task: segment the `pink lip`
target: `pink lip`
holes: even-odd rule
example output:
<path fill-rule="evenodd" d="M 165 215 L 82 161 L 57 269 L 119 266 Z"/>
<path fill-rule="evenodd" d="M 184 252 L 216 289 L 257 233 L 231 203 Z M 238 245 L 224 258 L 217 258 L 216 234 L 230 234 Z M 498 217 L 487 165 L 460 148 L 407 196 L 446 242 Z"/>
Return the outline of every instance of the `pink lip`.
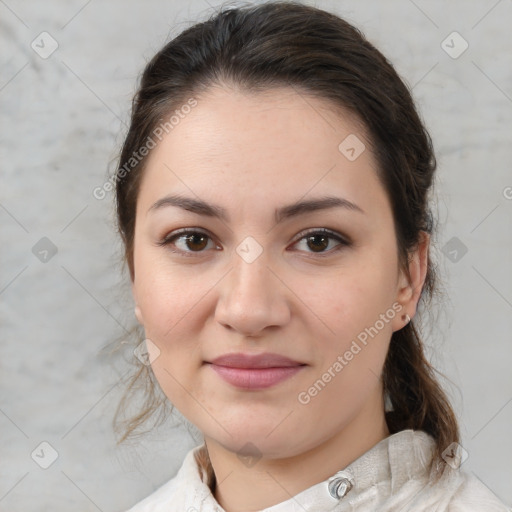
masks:
<path fill-rule="evenodd" d="M 209 363 L 212 369 L 216 371 L 219 376 L 229 383 L 237 387 L 248 389 L 261 389 L 270 387 L 294 375 L 306 365 L 277 354 L 267 353 L 255 355 L 238 353 L 219 356 Z"/>

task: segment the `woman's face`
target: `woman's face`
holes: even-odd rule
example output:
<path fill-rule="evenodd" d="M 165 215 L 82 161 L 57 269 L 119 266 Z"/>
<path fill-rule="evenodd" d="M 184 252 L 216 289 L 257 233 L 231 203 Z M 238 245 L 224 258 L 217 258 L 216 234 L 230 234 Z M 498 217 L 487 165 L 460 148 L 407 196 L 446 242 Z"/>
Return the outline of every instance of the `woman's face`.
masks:
<path fill-rule="evenodd" d="M 406 305 L 406 282 L 398 269 L 396 240 L 390 203 L 376 173 L 376 164 L 360 126 L 352 117 L 337 115 L 328 103 L 290 88 L 275 89 L 265 93 L 245 93 L 221 87 L 210 89 L 150 153 L 140 188 L 136 214 L 133 291 L 139 319 L 151 344 L 152 368 L 169 401 L 207 436 L 235 453 L 250 443 L 262 454 L 277 458 L 304 453 L 357 423 L 362 429 L 382 413 L 382 388 L 379 380 L 392 332 L 403 327 L 402 314 L 414 315 L 414 305 Z M 253 355 L 273 353 L 292 361 L 266 363 L 276 369 L 247 368 L 240 360 L 231 362 L 232 367 L 210 364 L 219 356 L 238 353 Z M 196 234 L 191 237 L 177 231 L 186 229 Z"/>

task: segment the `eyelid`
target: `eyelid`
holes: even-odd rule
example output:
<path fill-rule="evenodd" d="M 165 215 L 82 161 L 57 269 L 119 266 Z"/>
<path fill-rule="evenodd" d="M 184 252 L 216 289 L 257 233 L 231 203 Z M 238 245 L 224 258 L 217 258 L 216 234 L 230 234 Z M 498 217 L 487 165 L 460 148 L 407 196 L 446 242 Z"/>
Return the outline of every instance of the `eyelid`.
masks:
<path fill-rule="evenodd" d="M 292 243 L 294 244 L 310 234 L 317 234 L 319 233 L 327 235 L 346 245 L 351 245 L 352 243 L 350 238 L 328 228 L 309 228 L 304 230 L 297 234 L 295 241 Z"/>
<path fill-rule="evenodd" d="M 316 253 L 314 252 L 308 253 L 319 257 L 328 256 L 334 253 L 339 246 L 351 246 L 353 241 L 348 237 L 330 229 L 326 228 L 308 228 L 298 233 L 291 245 L 294 245 L 309 235 L 318 234 L 324 234 L 339 242 L 339 245 L 328 251 Z M 188 234 L 193 234 L 197 233 L 205 235 L 216 244 L 215 239 L 206 229 L 190 227 L 188 228 L 181 228 L 174 231 L 167 235 L 160 241 L 155 244 L 159 246 L 170 246 L 174 240 Z M 171 249 L 172 252 L 177 253 L 181 255 L 194 257 L 199 256 L 206 251 L 183 251 L 179 249 Z"/>
<path fill-rule="evenodd" d="M 189 227 L 191 228 L 182 228 L 175 230 L 163 237 L 161 241 L 157 242 L 157 245 L 164 245 L 169 242 L 169 241 L 179 237 L 181 235 L 199 233 L 206 235 L 213 239 L 213 238 L 209 232 L 201 228 Z"/>

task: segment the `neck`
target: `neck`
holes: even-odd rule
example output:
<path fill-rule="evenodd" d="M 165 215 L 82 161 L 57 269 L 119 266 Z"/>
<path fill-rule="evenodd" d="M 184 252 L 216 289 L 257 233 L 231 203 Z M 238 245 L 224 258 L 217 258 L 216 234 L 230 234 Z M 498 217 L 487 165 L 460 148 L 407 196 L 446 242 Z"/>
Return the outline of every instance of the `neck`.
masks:
<path fill-rule="evenodd" d="M 245 465 L 237 455 L 212 439 L 204 436 L 216 481 L 213 495 L 221 507 L 228 512 L 237 512 L 251 510 L 260 510 L 277 504 L 287 500 L 306 489 L 328 478 L 338 471 L 344 468 L 389 435 L 383 408 L 364 410 L 357 418 L 334 435 L 308 451 L 285 459 L 265 458 L 264 454 L 254 465 Z"/>

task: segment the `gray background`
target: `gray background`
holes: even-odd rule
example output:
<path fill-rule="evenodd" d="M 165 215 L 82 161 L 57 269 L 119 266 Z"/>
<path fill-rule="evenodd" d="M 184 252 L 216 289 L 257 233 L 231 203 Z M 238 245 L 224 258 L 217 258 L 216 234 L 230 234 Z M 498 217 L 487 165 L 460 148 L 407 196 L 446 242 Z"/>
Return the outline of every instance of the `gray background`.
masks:
<path fill-rule="evenodd" d="M 182 426 L 164 426 L 134 444 L 117 448 L 110 423 L 123 387 L 120 380 L 132 349 L 128 347 L 117 356 L 104 347 L 134 325 L 131 300 L 120 265 L 120 245 L 114 232 L 112 194 L 102 201 L 94 199 L 92 189 L 103 184 L 121 142 L 138 73 L 148 58 L 172 35 L 210 14 L 217 3 L 212 0 L 183 1 L 157 0 L 142 2 L 121 0 L 31 1 L 0 0 L 1 56 L 0 103 L 1 112 L 0 267 L 0 461 L 0 511 L 123 511 L 174 475 L 187 451 L 199 441 L 196 433 L 190 433 Z M 464 447 L 469 455 L 462 468 L 473 472 L 508 504 L 512 504 L 512 379 L 511 374 L 512 262 L 512 122 L 512 4 L 511 0 L 440 1 L 402 0 L 384 1 L 317 1 L 316 5 L 340 14 L 360 27 L 394 64 L 411 87 L 435 143 L 438 157 L 437 205 L 441 226 L 434 255 L 446 280 L 446 295 L 428 342 L 433 361 L 454 383 L 448 388 L 461 421 Z M 460 56 L 453 58 L 463 47 L 462 39 L 446 38 L 456 30 L 470 46 Z M 36 54 L 50 51 L 52 42 L 43 32 L 47 31 L 59 46 L 51 56 Z M 59 456 L 47 470 L 35 463 L 49 463 L 53 448 Z M 39 446 L 44 440 L 54 448 Z"/>

